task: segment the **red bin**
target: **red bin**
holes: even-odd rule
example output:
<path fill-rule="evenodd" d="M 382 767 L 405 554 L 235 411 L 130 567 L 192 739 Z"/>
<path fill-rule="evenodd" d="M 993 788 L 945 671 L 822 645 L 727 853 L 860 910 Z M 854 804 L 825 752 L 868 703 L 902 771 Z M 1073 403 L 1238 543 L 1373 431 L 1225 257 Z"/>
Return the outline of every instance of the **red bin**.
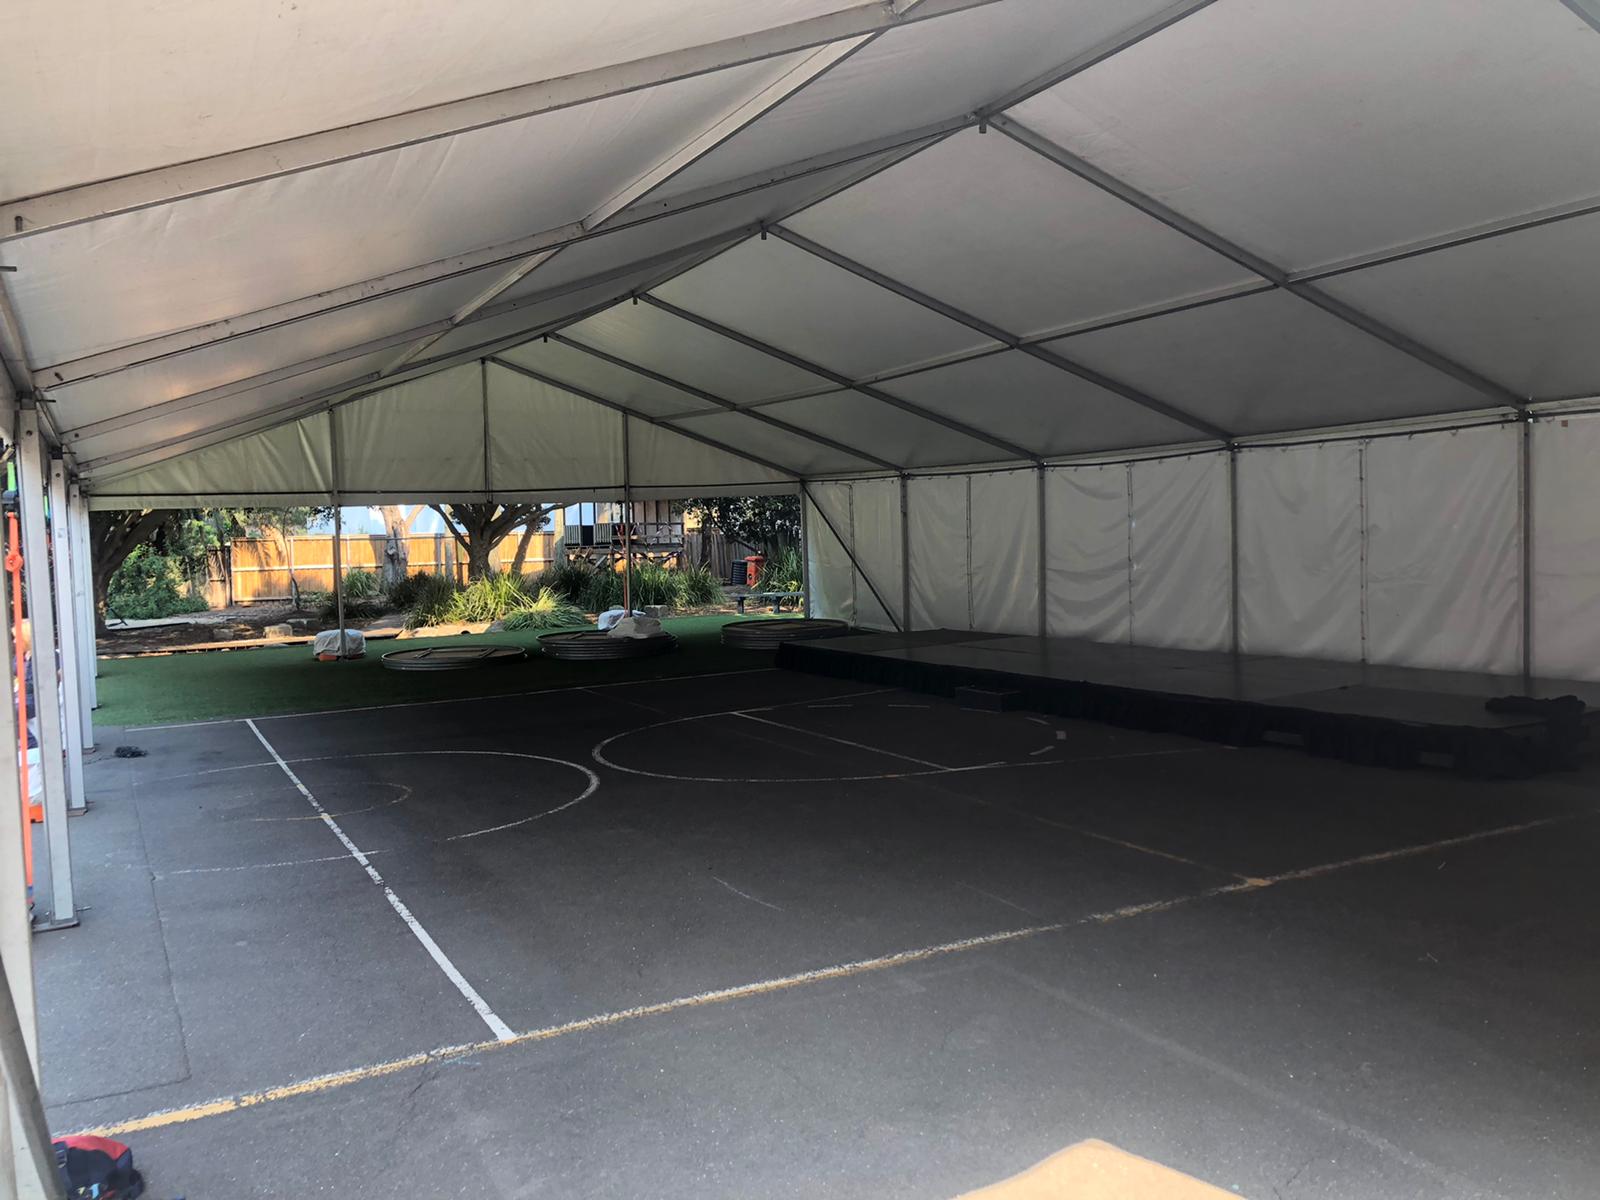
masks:
<path fill-rule="evenodd" d="M 766 559 L 763 555 L 753 555 L 745 557 L 746 571 L 746 585 L 751 588 L 757 588 Z"/>

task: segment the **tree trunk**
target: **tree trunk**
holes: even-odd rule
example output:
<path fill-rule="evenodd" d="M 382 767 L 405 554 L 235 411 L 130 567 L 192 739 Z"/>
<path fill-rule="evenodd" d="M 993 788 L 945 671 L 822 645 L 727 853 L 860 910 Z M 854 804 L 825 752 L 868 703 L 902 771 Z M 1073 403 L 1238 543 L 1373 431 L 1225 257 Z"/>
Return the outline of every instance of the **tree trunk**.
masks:
<path fill-rule="evenodd" d="M 172 510 L 124 510 L 120 511 L 95 511 L 90 513 L 90 549 L 96 632 L 102 634 L 108 632 L 105 617 L 110 579 L 135 548 L 149 540 L 172 514 Z"/>
<path fill-rule="evenodd" d="M 530 519 L 523 529 L 511 566 L 510 574 L 520 577 L 524 572 L 527 554 L 531 540 L 536 531 L 536 527 L 540 522 L 536 519 Z"/>
<path fill-rule="evenodd" d="M 468 556 L 468 582 L 483 578 L 491 572 L 491 556 L 494 546 L 487 537 L 477 536 L 471 538 L 466 548 Z"/>
<path fill-rule="evenodd" d="M 410 520 L 402 506 L 381 506 L 380 511 L 386 532 L 382 578 L 385 589 L 392 588 L 405 579 L 409 573 L 408 541 Z"/>

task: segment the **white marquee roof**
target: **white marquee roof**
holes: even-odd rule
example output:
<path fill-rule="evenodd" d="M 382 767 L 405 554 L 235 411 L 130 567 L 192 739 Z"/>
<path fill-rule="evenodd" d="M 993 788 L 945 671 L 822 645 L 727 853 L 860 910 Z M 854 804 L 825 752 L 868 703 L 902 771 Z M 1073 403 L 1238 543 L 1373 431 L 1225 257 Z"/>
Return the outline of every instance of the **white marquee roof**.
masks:
<path fill-rule="evenodd" d="M 872 0 L 472 0 L 443 8 L 396 0 L 267 5 L 217 0 L 78 7 L 22 0 L 6 18 L 14 55 L 0 84 L 0 389 L 40 399 L 52 432 L 101 506 L 254 498 L 548 496 L 792 488 L 798 478 L 1058 458 L 1485 410 L 1535 410 L 1600 392 L 1600 0 Z"/>

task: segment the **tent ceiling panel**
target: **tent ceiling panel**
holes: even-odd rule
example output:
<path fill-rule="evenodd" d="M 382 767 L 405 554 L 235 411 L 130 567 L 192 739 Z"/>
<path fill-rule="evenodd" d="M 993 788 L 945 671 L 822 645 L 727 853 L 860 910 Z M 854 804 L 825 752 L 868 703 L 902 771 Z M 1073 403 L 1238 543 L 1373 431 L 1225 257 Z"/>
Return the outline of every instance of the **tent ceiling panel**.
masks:
<path fill-rule="evenodd" d="M 203 496 L 208 503 L 259 503 L 285 506 L 326 501 L 331 485 L 329 474 L 329 427 L 327 415 L 320 415 L 224 443 L 94 484 L 90 506 L 96 509 L 142 507 L 187 507 Z"/>
<path fill-rule="evenodd" d="M 841 0 L 698 0 L 662 21 L 660 0 L 546 0 L 535 7 L 517 0 L 477 0 L 468 20 L 459 8 L 361 0 L 270 7 L 183 0 L 73 12 L 49 0 L 24 0 L 7 11 L 8 39 L 30 50 L 9 66 L 0 111 L 0 195 L 11 197 L 187 160 L 743 35 L 841 9 Z"/>
<path fill-rule="evenodd" d="M 70 429 L 113 414 L 185 397 L 302 363 L 447 318 L 454 307 L 487 283 L 490 273 L 479 272 L 474 275 L 408 291 L 366 304 L 348 307 L 330 313 L 50 390 L 48 394 L 56 401 L 61 427 Z M 389 351 L 391 359 L 400 351 Z"/>
<path fill-rule="evenodd" d="M 883 383 L 882 390 L 1022 445 L 1045 457 L 1107 449 L 1195 441 L 1195 431 L 1019 351 L 1008 351 Z"/>
<path fill-rule="evenodd" d="M 677 213 L 610 232 L 565 247 L 503 293 L 502 299 L 515 299 L 572 281 L 594 276 L 716 235 L 759 223 L 777 220 L 831 193 L 897 156 L 894 151 L 824 169 Z"/>
<path fill-rule="evenodd" d="M 1600 394 L 1600 246 L 1600 216 L 1590 216 L 1487 239 L 1326 280 L 1320 287 L 1466 364 L 1496 375 L 1520 394 L 1538 399 Z"/>
<path fill-rule="evenodd" d="M 695 396 L 595 356 L 554 341 L 535 341 L 498 353 L 497 357 L 520 365 L 560 381 L 603 396 L 631 410 L 651 416 L 658 416 L 695 410 L 720 411 L 717 407 Z"/>
<path fill-rule="evenodd" d="M 376 373 L 393 356 L 391 351 L 361 357 L 185 410 L 165 413 L 135 424 L 114 423 L 110 428 L 87 427 L 82 437 L 69 434 L 66 442 L 80 460 L 91 460 L 233 422 L 241 422 L 294 406 L 296 401 L 334 389 Z"/>
<path fill-rule="evenodd" d="M 1184 214 L 1286 269 L 1306 268 L 1600 193 L 1600 39 L 1564 4 L 1542 0 L 1354 0 L 1310 5 L 1288 0 L 1231 1 L 1210 6 L 1159 34 L 1011 111 L 1018 121 Z"/>
<path fill-rule="evenodd" d="M 1004 137 L 970 130 L 960 133 L 785 223 L 801 234 L 904 283 L 1021 336 L 1237 284 L 1255 277 L 1236 265 Z"/>
<path fill-rule="evenodd" d="M 654 294 L 676 305 L 856 379 L 995 343 L 978 333 L 775 238 L 748 240 L 654 290 Z"/>
<path fill-rule="evenodd" d="M 797 427 L 838 439 L 846 444 L 871 449 L 874 453 L 889 454 L 904 467 L 924 467 L 1003 460 L 1003 452 L 991 445 L 963 435 L 933 421 L 926 420 L 855 392 L 841 392 L 764 405 L 762 411 Z"/>
<path fill-rule="evenodd" d="M 1277 290 L 1049 342 L 1073 359 L 1122 379 L 1236 434 L 1284 431 L 1344 423 L 1458 411 L 1482 406 L 1481 394 L 1393 349 L 1290 294 Z"/>
<path fill-rule="evenodd" d="M 826 386 L 826 380 L 646 304 L 622 303 L 577 323 L 565 332 L 575 340 L 734 402 L 747 402 Z"/>
<path fill-rule="evenodd" d="M 534 117 L 23 239 L 6 246 L 7 260 L 20 268 L 9 284 L 14 298 L 29 314 L 29 334 L 41 362 L 58 361 L 246 312 L 577 221 L 654 160 L 661 147 L 686 141 L 774 70 L 774 63 L 758 63 Z"/>
<path fill-rule="evenodd" d="M 1171 0 L 1012 0 L 884 33 L 753 124 L 750 129 L 674 178 L 665 190 L 669 194 L 740 175 L 853 142 L 972 112 L 1170 4 Z"/>
<path fill-rule="evenodd" d="M 490 479 L 495 492 L 582 488 L 623 483 L 622 415 L 586 399 L 490 364 L 487 369 Z M 482 425 L 474 427 L 481 439 Z"/>
<path fill-rule="evenodd" d="M 335 409 L 340 467 L 340 490 L 353 493 L 413 491 L 427 496 L 486 490 L 482 371 L 478 364 L 468 364 L 401 384 Z"/>
<path fill-rule="evenodd" d="M 762 458 L 785 465 L 802 474 L 850 473 L 875 469 L 871 462 L 838 451 L 754 419 L 750 415 L 720 410 L 708 415 L 697 415 L 674 422 L 684 428 Z"/>

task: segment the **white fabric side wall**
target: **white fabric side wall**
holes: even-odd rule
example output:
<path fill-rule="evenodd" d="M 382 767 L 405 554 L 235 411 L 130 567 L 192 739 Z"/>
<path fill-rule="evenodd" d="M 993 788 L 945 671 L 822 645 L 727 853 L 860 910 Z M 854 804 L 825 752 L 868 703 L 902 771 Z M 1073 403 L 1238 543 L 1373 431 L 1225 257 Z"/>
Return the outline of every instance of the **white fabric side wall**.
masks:
<path fill-rule="evenodd" d="M 1267 447 L 1240 451 L 1238 461 L 1240 649 L 1246 653 L 1298 655 L 1355 661 L 1362 656 L 1360 447 L 1351 441 L 1285 448 Z"/>
<path fill-rule="evenodd" d="M 858 564 L 855 595 L 856 599 L 857 625 L 890 631 L 898 627 L 901 614 L 902 547 L 898 480 L 894 479 L 858 480 L 850 484 L 853 533 L 853 550 Z"/>
<path fill-rule="evenodd" d="M 1533 658 L 1535 675 L 1600 680 L 1600 520 L 1595 516 L 1600 499 L 1600 417 L 1584 416 L 1536 421 L 1532 430 L 1533 594 Z"/>
<path fill-rule="evenodd" d="M 1128 468 L 1121 464 L 1049 469 L 1046 473 L 1047 594 L 1047 632 L 1050 636 L 1081 637 L 1104 642 L 1126 641 L 1130 630 Z"/>
<path fill-rule="evenodd" d="M 1132 639 L 1136 644 L 1206 650 L 1225 650 L 1229 647 L 1231 574 L 1230 519 L 1226 455 L 1216 453 L 1134 463 L 1131 471 Z"/>
<path fill-rule="evenodd" d="M 809 486 L 810 497 L 802 501 L 809 506 L 806 516 L 807 546 L 807 587 L 811 595 L 812 612 L 815 617 L 839 619 L 854 624 L 856 616 L 852 565 L 840 539 L 848 536 L 849 484 L 833 483 L 817 483 Z M 837 537 L 829 525 L 829 520 L 840 533 Z"/>
<path fill-rule="evenodd" d="M 971 476 L 971 593 L 974 628 L 1003 633 L 1037 635 L 1039 599 L 1037 557 L 1039 552 L 1037 471 L 1031 470 Z"/>
<path fill-rule="evenodd" d="M 1366 449 L 1368 659 L 1375 663 L 1512 673 L 1520 670 L 1520 524 L 1518 498 L 1518 429 L 1507 426 L 1371 440 Z"/>
<path fill-rule="evenodd" d="M 973 628 L 968 559 L 968 477 L 964 476 L 953 475 L 913 478 L 908 481 L 908 536 L 911 595 L 911 625 L 913 629 L 947 628 L 964 630 Z"/>

